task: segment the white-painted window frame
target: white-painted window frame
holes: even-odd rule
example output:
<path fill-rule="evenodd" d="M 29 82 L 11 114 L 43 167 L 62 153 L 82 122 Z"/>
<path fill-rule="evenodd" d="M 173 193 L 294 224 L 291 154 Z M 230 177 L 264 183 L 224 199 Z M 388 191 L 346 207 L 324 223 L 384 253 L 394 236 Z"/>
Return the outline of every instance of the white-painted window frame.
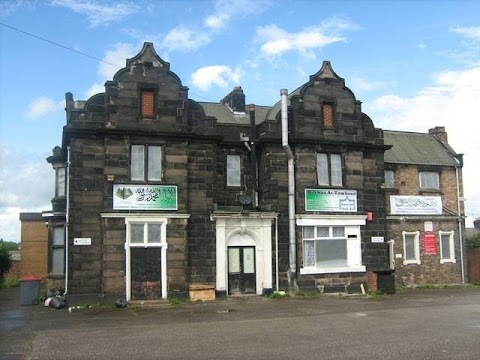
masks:
<path fill-rule="evenodd" d="M 326 226 L 330 227 L 339 226 L 345 228 L 345 234 L 347 249 L 347 266 L 332 267 L 312 266 L 305 266 L 304 263 L 300 269 L 300 274 L 322 274 L 331 273 L 354 272 L 366 272 L 366 267 L 362 265 L 361 242 L 361 236 L 360 225 L 365 225 L 365 217 L 361 216 L 345 217 L 337 216 L 332 218 L 328 217 L 322 218 L 315 218 L 317 217 L 297 219 L 297 226 Z M 304 241 L 310 241 L 313 239 L 304 239 L 302 234 L 302 246 Z M 306 256 L 303 252 L 302 257 Z"/>
<path fill-rule="evenodd" d="M 162 298 L 167 299 L 167 249 L 168 247 L 166 233 L 166 226 L 169 219 L 162 217 L 125 217 L 126 231 L 126 241 L 125 245 L 126 255 L 126 298 L 128 302 L 131 298 L 131 257 L 130 249 L 134 247 L 142 247 L 146 248 L 151 247 L 161 247 L 161 254 Z M 144 224 L 144 241 L 141 243 L 131 243 L 131 224 Z M 148 242 L 148 224 L 161 224 L 160 242 Z"/>
<path fill-rule="evenodd" d="M 440 262 L 441 264 L 448 263 L 456 263 L 455 253 L 454 238 L 454 231 L 439 231 Z M 448 244 L 450 255 L 449 257 L 445 257 L 444 258 L 442 242 L 443 244 L 443 236 L 448 236 Z"/>
<path fill-rule="evenodd" d="M 417 264 L 417 265 L 421 264 L 420 255 L 420 233 L 419 231 L 413 232 L 402 231 L 403 249 L 403 265 Z M 405 239 L 407 235 L 410 236 L 414 236 L 414 249 L 415 259 L 407 259 L 407 257 L 406 244 Z"/>

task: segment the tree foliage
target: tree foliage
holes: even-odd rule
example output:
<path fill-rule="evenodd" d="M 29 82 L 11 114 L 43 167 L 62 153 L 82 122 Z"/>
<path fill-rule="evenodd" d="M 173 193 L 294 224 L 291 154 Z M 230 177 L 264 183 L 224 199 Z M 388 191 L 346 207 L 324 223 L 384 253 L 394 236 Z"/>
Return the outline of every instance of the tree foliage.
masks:
<path fill-rule="evenodd" d="M 9 241 L 5 241 L 1 238 L 0 237 L 0 242 L 2 242 L 6 247 L 8 251 L 17 251 L 19 250 L 19 246 L 20 244 L 16 242 Z"/>
<path fill-rule="evenodd" d="M 4 244 L 3 240 L 0 240 L 0 279 L 3 279 L 4 275 L 10 271 L 12 265 L 12 261 L 9 250 L 8 250 L 6 245 Z"/>
<path fill-rule="evenodd" d="M 470 236 L 466 239 L 466 244 L 468 249 L 479 249 L 480 247 L 480 233 L 477 233 L 476 235 Z"/>

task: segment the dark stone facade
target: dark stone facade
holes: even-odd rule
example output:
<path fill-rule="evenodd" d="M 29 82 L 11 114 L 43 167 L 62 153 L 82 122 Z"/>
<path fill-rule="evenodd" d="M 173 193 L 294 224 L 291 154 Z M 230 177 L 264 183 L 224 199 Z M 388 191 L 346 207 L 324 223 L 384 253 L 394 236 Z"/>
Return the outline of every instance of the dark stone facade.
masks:
<path fill-rule="evenodd" d="M 95 95 L 85 102 L 74 102 L 72 94 L 67 94 L 67 123 L 63 132 L 63 161 L 69 153 L 69 215 L 67 239 L 69 243 L 68 284 L 70 294 L 100 293 L 125 294 L 126 261 L 126 218 L 162 214 L 167 218 L 167 288 L 169 295 L 188 292 L 188 284 L 215 283 L 217 275 L 216 223 L 211 220 L 211 215 L 222 211 L 274 212 L 278 214 L 278 265 L 281 287 L 286 288 L 289 267 L 287 159 L 281 144 L 280 104 L 276 104 L 265 113 L 257 112 L 256 136 L 251 136 L 246 144 L 241 139 L 241 134 L 251 134 L 244 92 L 238 87 L 215 107 L 223 107 L 225 102 L 233 111 L 246 114 L 243 122 L 228 121 L 214 116 L 207 111 L 210 105 L 188 100 L 188 90 L 165 62 L 155 53 L 152 44 L 146 43 L 139 55 L 127 61 L 126 67 L 105 84 L 105 93 Z M 361 227 L 361 256 L 368 271 L 388 268 L 388 249 L 386 243 L 371 243 L 372 236 L 387 237 L 385 192 L 382 187 L 384 172 L 383 154 L 389 148 L 384 145 L 382 131 L 375 128 L 370 118 L 361 111 L 361 104 L 346 86 L 344 80 L 333 72 L 330 63 L 325 62 L 317 74 L 311 76 L 309 81 L 289 96 L 289 142 L 295 157 L 296 215 L 336 216 L 344 213 L 306 212 L 305 207 L 305 188 L 326 188 L 317 184 L 316 153 L 333 151 L 342 155 L 343 188 L 357 191 L 357 215 L 373 214 L 372 219 Z M 136 144 L 160 145 L 163 149 L 162 180 L 148 184 L 178 186 L 178 209 L 173 212 L 129 211 L 113 209 L 113 187 L 117 184 L 130 184 L 130 146 Z M 339 273 L 304 275 L 297 273 L 298 286 L 312 289 L 320 284 L 356 283 L 365 282 L 366 273 Z M 233 189 L 226 186 L 226 155 L 239 155 L 241 160 L 241 186 Z M 154 117 L 142 117 L 140 103 L 141 90 L 154 90 Z M 323 125 L 322 105 L 326 102 L 334 105 L 333 127 Z M 301 228 L 297 228 L 297 268 L 302 266 Z M 238 200 L 241 195 L 258 196 L 258 202 L 242 207 Z M 73 238 L 91 238 L 91 246 L 73 246 Z M 255 151 L 257 166 L 252 168 L 252 151 Z M 274 253 L 274 241 L 270 238 L 268 243 Z M 254 179 L 254 172 L 258 172 L 258 179 Z"/>

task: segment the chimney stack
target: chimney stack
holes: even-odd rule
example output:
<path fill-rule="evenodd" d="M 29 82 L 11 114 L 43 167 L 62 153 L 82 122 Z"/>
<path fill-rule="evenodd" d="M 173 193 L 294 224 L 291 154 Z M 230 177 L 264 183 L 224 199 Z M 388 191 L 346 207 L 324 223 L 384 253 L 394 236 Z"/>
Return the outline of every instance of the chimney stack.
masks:
<path fill-rule="evenodd" d="M 437 138 L 448 144 L 448 137 L 444 126 L 437 126 L 437 127 L 430 129 L 429 130 L 429 134 L 435 135 Z"/>
<path fill-rule="evenodd" d="M 243 114 L 246 110 L 245 107 L 245 95 L 241 87 L 242 86 L 236 86 L 230 93 L 221 100 L 221 104 L 229 106 L 234 112 L 243 112 Z"/>

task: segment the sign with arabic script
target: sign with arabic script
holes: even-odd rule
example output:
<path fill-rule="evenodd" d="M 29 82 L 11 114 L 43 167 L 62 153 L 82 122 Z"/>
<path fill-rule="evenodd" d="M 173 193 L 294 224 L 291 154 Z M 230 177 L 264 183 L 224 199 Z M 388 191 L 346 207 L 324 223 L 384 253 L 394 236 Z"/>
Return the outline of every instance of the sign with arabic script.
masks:
<path fill-rule="evenodd" d="M 390 196 L 390 213 L 393 215 L 442 215 L 442 201 L 440 196 Z"/>
<path fill-rule="evenodd" d="M 305 189 L 305 211 L 310 211 L 344 212 L 357 212 L 357 194 L 356 190 L 344 190 L 322 189 Z"/>
<path fill-rule="evenodd" d="M 115 184 L 113 187 L 113 209 L 120 210 L 177 210 L 177 186 L 169 185 L 141 185 Z"/>

